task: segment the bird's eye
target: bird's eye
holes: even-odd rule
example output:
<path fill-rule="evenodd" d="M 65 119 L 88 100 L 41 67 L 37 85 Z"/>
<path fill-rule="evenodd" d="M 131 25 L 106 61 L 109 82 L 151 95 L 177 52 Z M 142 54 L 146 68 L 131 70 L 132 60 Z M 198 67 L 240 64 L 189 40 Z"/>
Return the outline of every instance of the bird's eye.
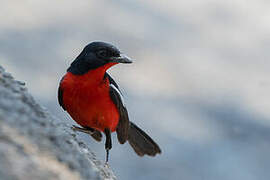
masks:
<path fill-rule="evenodd" d="M 98 56 L 104 58 L 104 57 L 108 57 L 108 52 L 107 51 L 103 49 L 104 50 L 99 50 L 97 53 Z"/>

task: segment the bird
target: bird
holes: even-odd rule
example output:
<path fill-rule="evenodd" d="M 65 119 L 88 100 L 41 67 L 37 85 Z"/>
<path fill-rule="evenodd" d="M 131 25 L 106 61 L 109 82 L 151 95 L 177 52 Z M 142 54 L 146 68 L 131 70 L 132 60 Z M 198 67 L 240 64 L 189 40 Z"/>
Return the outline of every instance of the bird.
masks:
<path fill-rule="evenodd" d="M 157 143 L 146 133 L 135 124 L 129 120 L 127 108 L 124 102 L 123 96 L 118 85 L 106 71 L 113 66 L 120 63 L 132 63 L 132 60 L 113 45 L 109 43 L 98 41 L 94 41 L 85 46 L 81 53 L 75 59 L 68 68 L 66 73 L 62 78 L 59 84 L 58 93 L 58 101 L 60 105 L 71 117 L 79 126 L 73 125 L 72 128 L 75 131 L 79 131 L 91 135 L 96 141 L 100 142 L 102 139 L 102 132 L 106 138 L 105 142 L 106 158 L 106 163 L 108 162 L 109 156 L 109 151 L 112 147 L 111 133 L 116 132 L 119 143 L 123 144 L 128 141 L 128 142 L 138 156 L 143 156 L 145 155 L 154 156 L 161 153 L 161 150 Z"/>

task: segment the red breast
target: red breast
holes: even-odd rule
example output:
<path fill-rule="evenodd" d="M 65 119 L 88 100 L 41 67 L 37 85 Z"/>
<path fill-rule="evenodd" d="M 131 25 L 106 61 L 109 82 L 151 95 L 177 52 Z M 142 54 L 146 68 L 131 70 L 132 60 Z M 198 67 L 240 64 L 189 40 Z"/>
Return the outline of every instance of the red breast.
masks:
<path fill-rule="evenodd" d="M 119 120 L 119 114 L 117 109 L 115 105 L 111 99 L 109 92 L 109 82 L 108 78 L 104 78 L 104 74 L 107 69 L 117 63 L 109 63 L 105 65 L 93 70 L 91 70 L 85 74 L 81 75 L 75 75 L 69 72 L 65 75 L 61 83 L 61 87 L 63 90 L 63 102 L 65 107 L 67 111 L 75 121 L 79 124 L 84 127 L 90 127 L 104 132 L 104 128 L 109 128 L 112 132 L 115 131 Z"/>

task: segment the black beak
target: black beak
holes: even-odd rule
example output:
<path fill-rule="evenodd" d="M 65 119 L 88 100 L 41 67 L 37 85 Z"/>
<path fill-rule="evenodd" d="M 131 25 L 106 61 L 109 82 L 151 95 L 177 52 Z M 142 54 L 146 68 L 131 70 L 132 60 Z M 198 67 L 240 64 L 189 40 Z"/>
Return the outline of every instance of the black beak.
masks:
<path fill-rule="evenodd" d="M 132 60 L 130 58 L 123 54 L 119 54 L 121 55 L 118 57 L 112 57 L 108 60 L 111 62 L 122 63 L 132 63 Z"/>

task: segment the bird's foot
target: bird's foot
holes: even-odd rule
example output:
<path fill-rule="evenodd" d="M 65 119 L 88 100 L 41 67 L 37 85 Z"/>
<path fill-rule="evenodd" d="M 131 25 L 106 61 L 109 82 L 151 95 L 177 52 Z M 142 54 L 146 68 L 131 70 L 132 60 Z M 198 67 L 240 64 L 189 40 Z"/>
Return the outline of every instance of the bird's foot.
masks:
<path fill-rule="evenodd" d="M 107 162 L 105 162 L 104 166 L 107 168 L 109 168 L 109 163 Z"/>
<path fill-rule="evenodd" d="M 91 135 L 95 134 L 94 133 L 94 131 L 84 128 L 82 128 L 74 125 L 70 128 L 74 131 L 78 131 Z"/>

